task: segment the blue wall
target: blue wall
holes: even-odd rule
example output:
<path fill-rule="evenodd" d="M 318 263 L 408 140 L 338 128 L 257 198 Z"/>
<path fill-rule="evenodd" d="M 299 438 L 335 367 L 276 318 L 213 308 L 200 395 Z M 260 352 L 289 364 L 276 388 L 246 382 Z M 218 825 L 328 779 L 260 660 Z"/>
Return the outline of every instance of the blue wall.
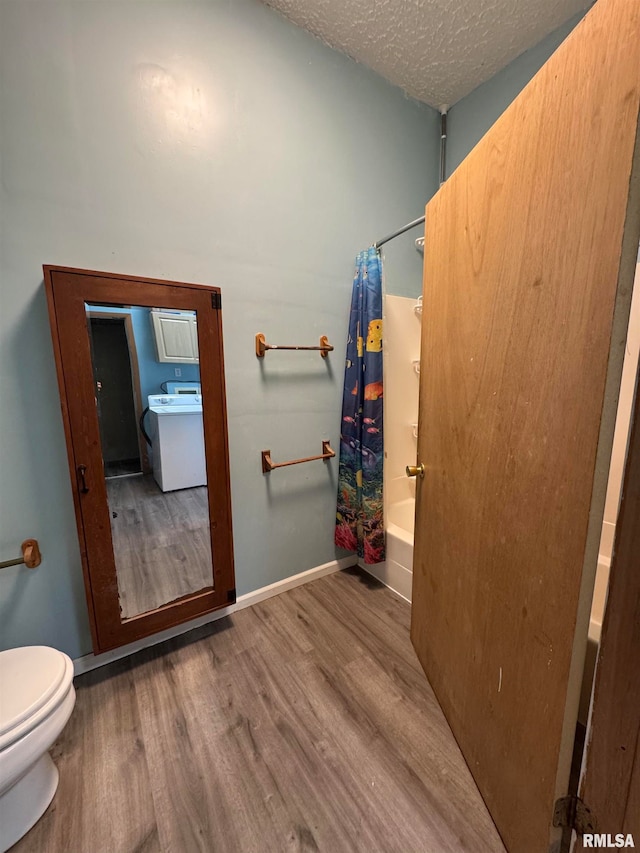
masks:
<path fill-rule="evenodd" d="M 535 46 L 522 54 L 506 67 L 453 106 L 448 113 L 447 166 L 447 175 L 451 174 L 530 80 L 581 19 L 584 14 L 579 14 L 557 29 Z"/>
<path fill-rule="evenodd" d="M 76 2 L 69 0 L 4 0 L 0 4 L 0 147 L 2 171 L 0 185 L 0 372 L 3 403 L 0 407 L 0 552 L 3 558 L 19 553 L 21 539 L 32 536 L 40 541 L 44 560 L 38 569 L 10 568 L 0 573 L 0 642 L 5 646 L 47 642 L 76 657 L 90 651 L 90 639 L 41 268 L 46 263 L 213 284 L 222 287 L 237 583 L 239 595 L 335 558 L 333 534 L 337 465 L 316 463 L 261 475 L 260 450 L 270 448 L 275 461 L 319 452 L 322 438 L 338 444 L 342 374 L 353 263 L 357 251 L 419 215 L 437 186 L 438 114 L 290 24 L 256 0 Z M 412 247 L 415 234 L 386 247 L 386 277 L 390 291 L 420 288 L 420 258 Z M 315 353 L 269 353 L 262 363 L 253 354 L 256 331 L 276 343 L 313 343 L 324 333 L 337 348 L 325 362 Z"/>
<path fill-rule="evenodd" d="M 199 365 L 177 364 L 158 362 L 150 316 L 150 309 L 133 306 L 131 310 L 133 317 L 133 331 L 135 339 L 139 368 L 142 402 L 143 406 L 147 406 L 147 399 L 149 395 L 162 393 L 161 383 L 169 381 L 186 382 L 198 382 L 200 378 Z M 181 377 L 175 377 L 174 367 L 179 367 L 181 371 Z"/>
<path fill-rule="evenodd" d="M 141 399 L 143 408 L 147 406 L 148 395 L 166 393 L 168 389 L 160 387 L 162 383 L 171 382 L 180 382 L 184 383 L 199 382 L 200 378 L 199 365 L 158 362 L 149 308 L 139 307 L 131 307 L 130 309 L 122 308 L 117 309 L 119 313 L 132 315 L 132 325 L 138 363 L 138 373 L 140 381 Z M 114 308 L 109 306 L 90 305 L 91 312 L 112 312 Z M 181 371 L 181 377 L 175 377 L 175 367 L 179 367 Z"/>

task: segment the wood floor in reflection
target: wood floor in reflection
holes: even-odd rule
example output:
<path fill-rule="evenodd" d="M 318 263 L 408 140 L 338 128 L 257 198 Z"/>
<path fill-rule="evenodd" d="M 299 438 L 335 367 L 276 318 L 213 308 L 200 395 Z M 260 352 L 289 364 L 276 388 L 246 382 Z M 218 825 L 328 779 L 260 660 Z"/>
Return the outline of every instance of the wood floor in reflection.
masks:
<path fill-rule="evenodd" d="M 348 570 L 316 581 L 77 679 L 77 709 L 52 753 L 61 773 L 59 791 L 44 817 L 14 849 L 12 853 L 131 853 L 213 851 L 224 853 L 279 853 L 285 851 L 436 853 L 505 851 L 408 640 L 409 605 L 358 570 Z"/>
<path fill-rule="evenodd" d="M 206 486 L 184 489 L 163 493 L 151 474 L 107 479 L 107 489 L 122 618 L 129 618 L 149 611 L 189 594 L 194 593 L 212 585 L 212 566 L 209 521 L 208 494 Z"/>

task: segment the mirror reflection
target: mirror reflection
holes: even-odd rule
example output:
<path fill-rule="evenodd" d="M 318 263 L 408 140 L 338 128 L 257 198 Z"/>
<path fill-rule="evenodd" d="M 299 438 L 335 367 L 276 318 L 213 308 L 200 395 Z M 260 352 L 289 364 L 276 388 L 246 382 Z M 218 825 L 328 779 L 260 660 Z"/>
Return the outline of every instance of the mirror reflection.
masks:
<path fill-rule="evenodd" d="M 86 304 L 97 408 L 122 620 L 128 619 L 170 603 L 178 598 L 212 587 L 212 561 L 203 426 L 203 408 L 199 368 L 196 312 L 168 309 Z"/>

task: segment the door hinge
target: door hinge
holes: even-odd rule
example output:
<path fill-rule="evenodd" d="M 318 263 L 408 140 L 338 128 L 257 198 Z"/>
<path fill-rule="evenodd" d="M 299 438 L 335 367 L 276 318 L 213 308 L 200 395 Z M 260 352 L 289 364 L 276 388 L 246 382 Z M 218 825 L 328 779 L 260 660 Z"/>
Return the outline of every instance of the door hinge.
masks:
<path fill-rule="evenodd" d="M 233 603 L 235 603 L 236 599 L 236 590 L 237 589 L 233 588 L 227 592 L 227 601 Z"/>
<path fill-rule="evenodd" d="M 585 833 L 594 833 L 597 828 L 597 823 L 595 817 L 589 808 L 579 797 L 573 796 L 566 796 L 557 800 L 554 807 L 553 825 L 557 827 L 567 827 L 576 831 L 577 834 L 581 836 Z"/>
<path fill-rule="evenodd" d="M 217 310 L 221 310 L 221 292 L 212 292 L 211 295 L 212 308 Z"/>

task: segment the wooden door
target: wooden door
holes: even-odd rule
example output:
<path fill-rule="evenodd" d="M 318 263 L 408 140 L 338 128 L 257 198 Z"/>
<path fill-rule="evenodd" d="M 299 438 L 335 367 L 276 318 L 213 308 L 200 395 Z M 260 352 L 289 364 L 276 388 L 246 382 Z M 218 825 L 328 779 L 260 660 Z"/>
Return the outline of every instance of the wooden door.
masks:
<path fill-rule="evenodd" d="M 44 267 L 60 393 L 94 651 L 98 653 L 120 646 L 234 602 L 235 596 L 225 391 L 219 292 L 217 288 L 59 267 Z M 151 474 L 140 474 L 147 479 L 137 489 L 129 482 L 129 502 L 123 512 L 115 512 L 109 496 L 118 485 L 106 480 L 94 378 L 87 312 L 105 306 L 144 313 L 144 331 L 151 336 L 150 309 L 157 307 L 177 311 L 195 311 L 198 319 L 198 344 L 201 357 L 200 378 L 203 413 L 199 415 L 205 450 L 208 493 L 178 497 L 170 503 Z M 145 377 L 154 374 L 159 387 L 151 393 L 160 394 L 162 385 L 150 340 L 146 340 Z M 129 589 L 137 585 L 134 605 L 126 609 L 123 582 L 126 567 Z M 165 380 L 173 378 L 166 365 L 161 366 Z M 174 449 L 179 454 L 190 450 L 183 444 Z M 197 506 L 197 524 L 191 523 Z M 179 490 L 195 493 L 196 488 Z"/>
<path fill-rule="evenodd" d="M 418 459 L 426 468 L 417 493 L 412 626 L 413 644 L 509 852 L 538 852 L 558 843 L 558 831 L 551 827 L 554 801 L 566 794 L 598 546 L 636 252 L 639 236 L 638 116 L 640 93 L 640 4 L 635 0 L 600 0 L 430 202 L 426 210 Z"/>

